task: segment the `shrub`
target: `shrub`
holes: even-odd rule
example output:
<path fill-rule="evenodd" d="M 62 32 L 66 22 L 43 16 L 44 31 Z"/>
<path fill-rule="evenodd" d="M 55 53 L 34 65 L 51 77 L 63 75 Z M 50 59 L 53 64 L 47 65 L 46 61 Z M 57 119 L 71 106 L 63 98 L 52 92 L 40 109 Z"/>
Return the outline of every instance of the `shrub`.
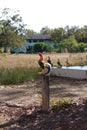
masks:
<path fill-rule="evenodd" d="M 39 42 L 35 44 L 33 48 L 34 48 L 34 52 L 49 52 L 53 51 L 53 47 L 49 45 L 45 44 L 47 43 L 41 42 Z"/>
<path fill-rule="evenodd" d="M 52 99 L 50 102 L 51 107 L 53 108 L 60 109 L 68 106 L 71 105 L 71 100 L 69 99 L 62 99 L 58 100 L 57 102 L 54 102 Z"/>

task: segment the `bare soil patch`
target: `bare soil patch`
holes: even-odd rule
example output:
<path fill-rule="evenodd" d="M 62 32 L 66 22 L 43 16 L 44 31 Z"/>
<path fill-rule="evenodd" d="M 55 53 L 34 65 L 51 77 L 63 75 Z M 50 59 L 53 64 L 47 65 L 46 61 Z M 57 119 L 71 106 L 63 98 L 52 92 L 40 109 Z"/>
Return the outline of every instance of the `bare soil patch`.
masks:
<path fill-rule="evenodd" d="M 63 98 L 68 98 L 72 100 L 72 104 L 68 106 L 66 106 L 60 109 L 56 106 L 55 106 L 52 108 L 47 112 L 45 112 L 41 111 L 40 103 L 41 103 L 41 86 L 42 81 L 34 81 L 18 85 L 10 85 L 6 86 L 4 85 L 0 86 L 0 130 L 87 130 L 87 99 L 86 101 L 87 93 L 87 83 L 86 79 L 85 81 L 71 79 L 61 78 L 56 77 L 54 78 L 50 78 L 50 99 L 57 101 L 58 99 Z"/>

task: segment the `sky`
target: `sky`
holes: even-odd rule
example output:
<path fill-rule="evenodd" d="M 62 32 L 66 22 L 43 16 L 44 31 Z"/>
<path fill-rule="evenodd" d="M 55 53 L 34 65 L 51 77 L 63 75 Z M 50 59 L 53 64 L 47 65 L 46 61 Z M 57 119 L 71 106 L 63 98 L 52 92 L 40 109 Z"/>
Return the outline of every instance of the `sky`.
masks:
<path fill-rule="evenodd" d="M 34 30 L 36 32 L 40 32 L 40 31 L 42 28 L 47 26 L 48 28 L 52 29 L 60 27 L 64 27 L 68 25 L 69 26 L 75 26 L 84 27 L 82 26 L 87 25 L 87 0 L 0 0 L 0 8 L 9 8 L 17 10 L 21 11 L 20 12 L 20 16 L 22 16 L 23 20 L 24 23 L 28 25 L 28 28 Z"/>

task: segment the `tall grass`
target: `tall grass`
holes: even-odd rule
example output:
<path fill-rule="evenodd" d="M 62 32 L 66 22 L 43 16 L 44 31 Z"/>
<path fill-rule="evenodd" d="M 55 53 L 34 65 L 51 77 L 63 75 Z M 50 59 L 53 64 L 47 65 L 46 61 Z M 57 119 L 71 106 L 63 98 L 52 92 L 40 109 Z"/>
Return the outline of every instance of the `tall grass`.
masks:
<path fill-rule="evenodd" d="M 16 84 L 27 81 L 38 78 L 38 71 L 39 67 L 38 62 L 39 57 L 38 54 L 11 54 L 13 55 L 6 54 L 2 54 L 4 53 L 0 54 L 0 84 Z M 57 59 L 59 58 L 63 66 L 64 64 L 65 66 L 65 62 L 68 57 L 70 63 L 74 65 L 77 65 L 78 64 L 81 57 L 83 57 L 83 58 L 86 64 L 87 62 L 87 54 L 85 53 L 73 53 L 75 54 L 71 53 L 72 54 L 68 53 L 63 53 L 57 54 L 59 53 L 55 54 L 57 53 L 52 53 L 50 54 L 44 54 L 44 61 L 46 61 L 48 55 L 51 57 L 52 62 L 56 67 L 57 65 Z"/>
<path fill-rule="evenodd" d="M 22 67 L 18 68 L 0 68 L 0 84 L 16 84 L 21 83 L 27 81 L 25 82 L 32 80 L 32 79 L 36 79 L 38 76 L 37 77 L 38 71 L 38 69 L 30 69 Z"/>

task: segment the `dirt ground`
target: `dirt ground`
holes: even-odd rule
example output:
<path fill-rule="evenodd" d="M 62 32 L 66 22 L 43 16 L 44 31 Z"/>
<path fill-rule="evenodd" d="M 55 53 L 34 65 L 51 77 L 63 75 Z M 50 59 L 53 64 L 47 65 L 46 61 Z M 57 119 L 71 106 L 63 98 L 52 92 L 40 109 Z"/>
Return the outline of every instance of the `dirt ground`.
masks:
<path fill-rule="evenodd" d="M 42 80 L 25 83 L 17 85 L 1 85 L 0 88 L 0 130 L 87 130 L 87 112 L 86 108 L 87 108 L 86 102 L 85 106 L 82 102 L 82 99 L 86 99 L 87 95 L 87 81 L 85 80 L 78 80 L 63 78 L 57 78 L 59 77 L 52 78 L 51 76 L 50 81 L 50 100 L 52 100 L 56 101 L 60 99 L 64 99 L 66 98 L 71 99 L 76 102 L 75 103 L 67 108 L 64 108 L 60 110 L 56 108 L 51 109 L 49 112 L 50 113 L 45 113 L 41 112 L 39 107 L 35 107 L 35 106 L 39 106 L 41 102 L 41 92 Z M 80 101 L 82 104 L 82 105 L 79 103 Z"/>
<path fill-rule="evenodd" d="M 41 102 L 41 94 L 42 80 L 38 80 L 40 81 L 34 81 L 30 82 L 17 85 L 1 85 L 0 88 L 0 102 L 1 102 L 9 103 L 18 105 L 22 106 L 20 105 L 30 104 L 34 103 L 37 104 Z M 56 78 L 50 78 L 50 100 L 59 100 L 61 98 L 67 98 L 72 99 L 77 97 L 81 97 L 83 98 L 87 97 L 87 80 L 77 80 L 64 78 L 60 78 L 54 77 Z"/>

